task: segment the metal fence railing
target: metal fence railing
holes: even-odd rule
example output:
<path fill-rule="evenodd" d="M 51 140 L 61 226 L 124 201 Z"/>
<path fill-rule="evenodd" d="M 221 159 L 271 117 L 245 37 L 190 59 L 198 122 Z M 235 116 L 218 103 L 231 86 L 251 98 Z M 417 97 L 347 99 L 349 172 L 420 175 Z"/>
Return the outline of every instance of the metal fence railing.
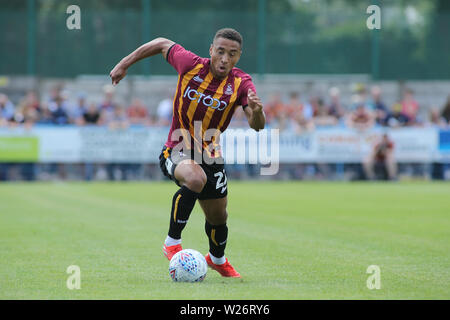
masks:
<path fill-rule="evenodd" d="M 402 31 L 387 24 L 382 26 L 381 30 L 369 30 L 366 25 L 367 14 L 361 7 L 320 10 L 300 10 L 289 12 L 270 12 L 265 4 L 266 0 L 254 1 L 255 9 L 244 11 L 225 9 L 211 11 L 205 10 L 160 9 L 151 7 L 157 0 L 140 0 L 140 8 L 119 9 L 112 6 L 107 9 L 81 8 L 82 30 L 69 30 L 66 26 L 67 15 L 61 4 L 57 12 L 42 9 L 44 2 L 39 0 L 21 0 L 23 6 L 18 8 L 4 7 L 0 4 L 0 74 L 13 75 L 27 74 L 48 77 L 71 77 L 81 74 L 107 74 L 119 59 L 141 44 L 157 36 L 167 37 L 182 44 L 187 48 L 203 56 L 207 56 L 210 43 L 216 30 L 226 26 L 237 28 L 244 36 L 244 51 L 239 66 L 250 73 L 361 74 L 370 74 L 377 79 L 450 79 L 450 14 L 438 13 L 428 18 L 429 24 L 421 29 L 421 35 L 414 34 L 412 27 Z M 142 62 L 130 70 L 130 74 L 168 74 L 174 72 L 161 58 Z"/>

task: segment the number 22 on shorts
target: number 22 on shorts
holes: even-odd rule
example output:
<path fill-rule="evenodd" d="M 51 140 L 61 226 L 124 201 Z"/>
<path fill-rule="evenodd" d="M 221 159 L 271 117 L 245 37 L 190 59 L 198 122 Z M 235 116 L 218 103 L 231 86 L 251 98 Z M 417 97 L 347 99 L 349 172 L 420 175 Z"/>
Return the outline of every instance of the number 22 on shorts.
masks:
<path fill-rule="evenodd" d="M 223 172 L 216 172 L 214 175 L 214 177 L 218 177 L 216 185 L 216 189 L 222 188 L 221 193 L 224 193 L 227 188 L 227 177 L 225 173 L 225 170 L 221 171 Z"/>

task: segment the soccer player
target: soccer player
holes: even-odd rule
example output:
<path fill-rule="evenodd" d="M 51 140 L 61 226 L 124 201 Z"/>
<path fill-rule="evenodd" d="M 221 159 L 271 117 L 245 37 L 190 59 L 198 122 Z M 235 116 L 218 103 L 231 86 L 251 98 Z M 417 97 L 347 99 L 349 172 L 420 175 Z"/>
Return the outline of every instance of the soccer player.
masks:
<path fill-rule="evenodd" d="M 164 255 L 170 260 L 174 254 L 182 250 L 181 235 L 197 200 L 205 214 L 205 230 L 209 240 L 209 252 L 205 257 L 209 266 L 225 277 L 241 277 L 225 256 L 225 249 L 228 235 L 227 218 L 227 178 L 218 141 L 219 135 L 215 134 L 208 140 L 205 136 L 211 129 L 219 134 L 226 129 L 236 108 L 243 106 L 250 127 L 257 131 L 265 127 L 265 116 L 262 103 L 256 92 L 250 76 L 235 66 L 241 57 L 243 40 L 239 32 L 230 28 L 218 30 L 209 49 L 210 58 L 202 58 L 170 40 L 163 38 L 157 38 L 141 46 L 120 61 L 109 74 L 115 86 L 126 74 L 128 67 L 140 60 L 160 53 L 178 73 L 178 84 L 174 95 L 172 123 L 168 138 L 160 156 L 160 167 L 164 174 L 175 182 L 180 188 L 173 196 L 168 236 L 163 245 Z M 201 152 L 201 159 L 195 156 Z"/>

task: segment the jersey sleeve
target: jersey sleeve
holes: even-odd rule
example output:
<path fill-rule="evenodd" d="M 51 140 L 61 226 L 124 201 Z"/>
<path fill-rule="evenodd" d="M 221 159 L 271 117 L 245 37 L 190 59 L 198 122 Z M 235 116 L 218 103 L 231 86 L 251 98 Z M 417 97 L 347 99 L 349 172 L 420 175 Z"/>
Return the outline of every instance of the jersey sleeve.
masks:
<path fill-rule="evenodd" d="M 242 83 L 239 89 L 239 96 L 238 105 L 240 105 L 244 108 L 248 106 L 248 90 L 251 89 L 256 94 L 256 90 L 251 78 L 248 74 L 247 76 L 243 77 Z"/>
<path fill-rule="evenodd" d="M 178 44 L 174 44 L 169 50 L 167 56 L 167 60 L 169 64 L 171 64 L 178 73 L 179 74 L 184 74 L 195 67 L 199 63 L 201 62 L 201 58 L 190 51 L 187 50 Z"/>

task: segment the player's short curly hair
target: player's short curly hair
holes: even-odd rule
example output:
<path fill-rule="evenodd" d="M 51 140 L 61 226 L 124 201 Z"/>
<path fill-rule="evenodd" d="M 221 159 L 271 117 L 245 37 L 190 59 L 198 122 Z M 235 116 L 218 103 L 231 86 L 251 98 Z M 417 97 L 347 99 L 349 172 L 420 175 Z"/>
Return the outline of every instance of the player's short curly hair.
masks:
<path fill-rule="evenodd" d="M 239 43 L 242 49 L 243 43 L 243 39 L 240 33 L 234 29 L 230 28 L 224 28 L 219 30 L 218 30 L 215 35 L 213 40 L 217 39 L 218 38 L 223 38 L 235 41 Z"/>

